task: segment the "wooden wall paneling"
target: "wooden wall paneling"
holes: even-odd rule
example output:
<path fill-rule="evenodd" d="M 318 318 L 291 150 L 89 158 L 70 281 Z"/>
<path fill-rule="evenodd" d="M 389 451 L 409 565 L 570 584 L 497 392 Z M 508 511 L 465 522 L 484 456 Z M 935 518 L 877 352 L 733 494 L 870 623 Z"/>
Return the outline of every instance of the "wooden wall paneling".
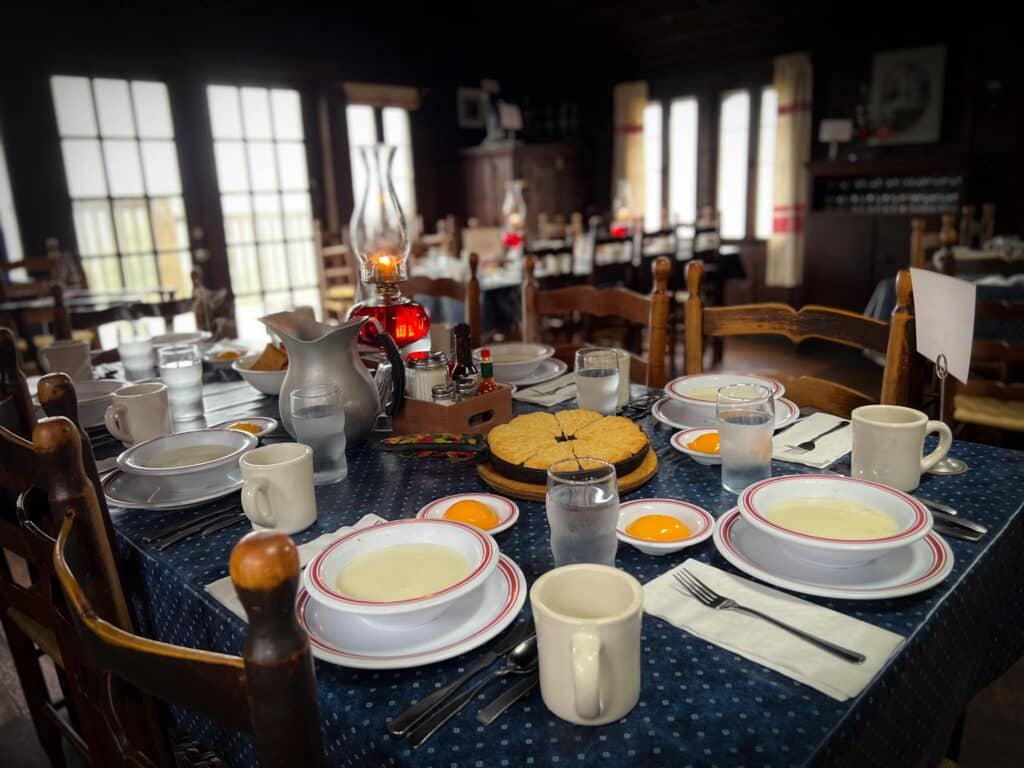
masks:
<path fill-rule="evenodd" d="M 821 304 L 861 312 L 874 286 L 873 277 L 872 250 L 874 246 L 874 227 L 872 217 L 838 212 L 818 212 L 807 217 L 805 266 L 803 300 L 808 303 Z"/>

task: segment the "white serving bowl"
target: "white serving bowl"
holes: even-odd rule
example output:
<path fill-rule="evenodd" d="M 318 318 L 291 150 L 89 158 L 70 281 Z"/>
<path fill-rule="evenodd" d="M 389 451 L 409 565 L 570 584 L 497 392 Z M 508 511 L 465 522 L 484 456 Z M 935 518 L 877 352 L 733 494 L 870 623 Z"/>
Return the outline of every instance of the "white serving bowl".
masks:
<path fill-rule="evenodd" d="M 278 397 L 288 368 L 280 371 L 253 371 L 248 368 L 258 358 L 259 354 L 253 354 L 231 362 L 231 369 L 239 373 L 246 382 L 263 394 Z"/>
<path fill-rule="evenodd" d="M 704 541 L 712 535 L 715 519 L 705 510 L 695 505 L 677 500 L 653 498 L 628 501 L 621 504 L 616 530 L 618 540 L 631 545 L 643 553 L 657 556 L 670 554 Z M 688 527 L 694 534 L 683 540 L 668 542 L 657 542 L 636 537 L 626 533 L 626 528 L 639 517 L 658 514 L 673 517 Z"/>
<path fill-rule="evenodd" d="M 77 398 L 79 420 L 82 426 L 87 428 L 103 425 L 107 407 L 112 404 L 112 394 L 120 388 L 127 386 L 127 382 L 115 379 L 97 379 L 93 380 L 75 382 L 75 390 Z"/>
<path fill-rule="evenodd" d="M 892 549 L 904 547 L 926 536 L 932 529 L 932 515 L 924 505 L 912 497 L 891 487 L 869 481 L 832 475 L 809 474 L 774 477 L 752 484 L 739 494 L 737 505 L 744 520 L 772 537 L 794 557 L 818 565 L 840 568 L 856 567 L 876 559 Z M 768 519 L 767 514 L 776 505 L 788 499 L 809 497 L 846 499 L 875 509 L 891 517 L 899 527 L 898 532 L 884 538 L 849 540 L 828 538 L 792 531 Z"/>
<path fill-rule="evenodd" d="M 419 626 L 436 618 L 456 601 L 480 587 L 496 567 L 499 556 L 499 547 L 492 537 L 472 526 L 445 520 L 413 518 L 395 521 L 354 531 L 338 539 L 319 553 L 304 571 L 303 582 L 311 599 L 331 610 L 353 614 L 378 625 L 396 628 Z M 440 592 L 415 598 L 393 601 L 371 601 L 347 597 L 334 588 L 339 575 L 346 566 L 359 556 L 388 547 L 409 544 L 432 544 L 446 547 L 461 553 L 471 564 L 470 573 L 457 583 Z"/>
<path fill-rule="evenodd" d="M 123 472 L 178 483 L 199 483 L 212 474 L 222 474 L 237 466 L 240 456 L 259 445 L 256 436 L 238 430 L 220 429 L 203 429 L 157 437 L 130 447 L 118 456 L 117 465 Z M 160 458 L 179 451 L 200 447 L 219 447 L 227 450 L 223 456 L 210 460 L 182 466 L 171 467 L 155 466 Z"/>
<path fill-rule="evenodd" d="M 674 433 L 670 440 L 672 447 L 694 459 L 697 463 L 708 466 L 721 465 L 721 453 L 707 453 L 694 450 L 688 447 L 689 443 L 706 434 L 718 434 L 718 430 L 711 428 L 690 428 Z"/>
<path fill-rule="evenodd" d="M 680 377 L 669 382 L 665 387 L 665 391 L 668 396 L 684 405 L 685 413 L 681 414 L 682 422 L 692 427 L 712 427 L 716 425 L 716 398 L 709 399 L 699 396 L 722 387 L 740 384 L 767 386 L 776 400 L 786 392 L 784 386 L 775 379 L 751 374 L 740 374 L 722 373 L 720 374 L 697 374 Z"/>
<path fill-rule="evenodd" d="M 543 361 L 553 357 L 555 349 L 548 345 L 522 342 L 492 344 L 485 347 L 491 351 L 495 379 L 499 382 L 506 383 L 514 383 L 532 374 Z M 479 366 L 481 348 L 473 351 L 474 359 Z"/>

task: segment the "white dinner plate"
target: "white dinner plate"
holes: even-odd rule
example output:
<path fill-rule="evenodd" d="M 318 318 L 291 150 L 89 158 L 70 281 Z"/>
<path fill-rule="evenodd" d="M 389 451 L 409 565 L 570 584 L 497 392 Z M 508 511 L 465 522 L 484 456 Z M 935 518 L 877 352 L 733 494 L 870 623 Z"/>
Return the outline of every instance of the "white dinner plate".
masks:
<path fill-rule="evenodd" d="M 298 621 L 308 631 L 313 655 L 326 662 L 340 666 L 365 669 L 397 669 L 421 666 L 452 658 L 480 646 L 495 636 L 515 620 L 525 602 L 527 594 L 525 577 L 516 562 L 501 554 L 498 565 L 481 587 L 456 602 L 438 618 L 420 626 L 399 631 L 383 629 L 356 616 L 341 624 L 330 637 L 326 636 L 324 624 L 318 618 L 319 612 L 331 610 L 310 599 L 305 589 L 301 587 L 297 598 Z"/>
<path fill-rule="evenodd" d="M 432 501 L 421 508 L 417 514 L 417 518 L 443 519 L 447 509 L 457 502 L 464 500 L 476 500 L 488 506 L 499 518 L 499 525 L 485 531 L 492 536 L 506 530 L 516 523 L 519 517 L 519 507 L 514 501 L 499 495 L 487 493 L 463 493 L 448 496 Z"/>
<path fill-rule="evenodd" d="M 244 482 L 237 464 L 214 477 L 182 483 L 179 477 L 176 483 L 166 481 L 175 479 L 151 477 L 128 473 L 116 469 L 102 479 L 103 491 L 109 503 L 116 506 L 145 510 L 164 510 L 185 508 L 199 505 L 219 499 L 239 489 Z"/>
<path fill-rule="evenodd" d="M 563 361 L 553 358 L 549 358 L 538 365 L 538 367 L 528 376 L 518 380 L 504 382 L 515 386 L 519 388 L 534 386 L 554 379 L 564 374 L 568 369 L 568 365 Z"/>
<path fill-rule="evenodd" d="M 652 415 L 659 421 L 669 426 L 679 429 L 688 429 L 696 427 L 685 423 L 685 420 L 688 406 L 683 402 L 669 396 L 665 396 L 652 406 Z M 799 407 L 791 401 L 782 397 L 775 399 L 776 407 L 774 430 L 778 430 L 790 425 L 800 417 Z"/>
<path fill-rule="evenodd" d="M 900 597 L 924 591 L 943 581 L 953 569 L 954 557 L 947 543 L 934 532 L 907 546 L 893 550 L 879 558 L 861 566 L 842 568 L 816 566 L 792 557 L 769 535 L 746 522 L 735 508 L 719 517 L 714 529 L 714 544 L 722 556 L 738 569 L 762 581 L 794 592 L 831 598 L 866 600 Z"/>

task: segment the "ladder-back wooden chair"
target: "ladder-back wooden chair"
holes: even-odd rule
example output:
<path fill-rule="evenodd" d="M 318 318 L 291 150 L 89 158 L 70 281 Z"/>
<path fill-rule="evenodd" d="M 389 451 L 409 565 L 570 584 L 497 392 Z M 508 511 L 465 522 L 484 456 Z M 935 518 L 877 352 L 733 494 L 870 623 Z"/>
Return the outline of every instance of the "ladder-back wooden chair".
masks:
<path fill-rule="evenodd" d="M 257 759 L 264 766 L 321 765 L 324 754 L 309 639 L 296 620 L 294 604 L 300 570 L 297 550 L 287 536 L 270 532 L 249 533 L 232 551 L 229 572 L 250 622 L 241 657 L 169 645 L 140 636 L 120 617 L 123 596 L 118 579 L 115 542 L 106 535 L 104 517 L 95 488 L 82 463 L 82 446 L 79 431 L 67 418 L 46 418 L 36 425 L 31 442 L 2 431 L 0 438 L 5 467 L 28 479 L 32 489 L 21 497 L 22 528 L 40 544 L 50 544 L 53 559 L 46 575 L 59 585 L 66 621 L 75 629 L 83 661 L 76 673 L 77 688 L 88 692 L 86 704 L 109 730 L 89 746 L 89 761 L 94 766 L 175 765 L 167 744 L 131 726 L 141 713 L 132 695 L 142 691 L 149 697 L 253 734 Z"/>
<path fill-rule="evenodd" d="M 315 222 L 318 278 L 321 301 L 322 318 L 325 322 L 333 318 L 344 320 L 349 310 L 356 301 L 358 286 L 357 269 L 351 247 L 328 237 L 317 220 Z"/>
<path fill-rule="evenodd" d="M 523 294 L 523 338 L 529 341 L 541 342 L 540 319 L 545 316 L 564 316 L 576 314 L 594 318 L 616 317 L 647 329 L 647 359 L 633 353 L 631 363 L 631 380 L 643 382 L 652 387 L 662 387 L 666 380 L 668 345 L 669 300 L 667 285 L 670 268 L 669 259 L 662 257 L 654 263 L 654 290 L 647 296 L 619 287 L 602 288 L 590 285 L 571 286 L 552 290 L 540 290 L 534 272 L 534 260 L 527 258 Z M 556 345 L 556 356 L 571 366 L 577 349 L 593 342 L 587 337 Z"/>
<path fill-rule="evenodd" d="M 933 265 L 929 257 L 929 252 L 941 247 L 948 248 L 956 244 L 958 236 L 956 225 L 956 217 L 952 214 L 943 214 L 941 218 L 941 229 L 937 232 L 926 232 L 926 222 L 924 218 L 911 218 L 910 253 L 909 266 L 925 269 L 934 269 Z"/>
<path fill-rule="evenodd" d="M 448 277 L 432 278 L 421 275 L 410 277 L 402 283 L 403 293 L 410 296 L 422 295 L 437 299 L 447 298 L 464 304 L 464 318 L 470 329 L 473 347 L 480 346 L 482 327 L 480 285 L 477 275 L 480 257 L 477 253 L 471 252 L 468 259 L 469 268 L 467 278 L 464 282 Z"/>
<path fill-rule="evenodd" d="M 890 324 L 848 311 L 810 304 L 798 310 L 786 304 L 774 303 L 705 307 L 699 296 L 704 263 L 695 260 L 687 266 L 686 275 L 689 296 L 685 309 L 685 374 L 703 373 L 704 348 L 707 340 L 730 336 L 769 335 L 783 336 L 796 343 L 813 337 L 860 350 L 869 350 L 884 355 L 886 360 L 881 389 L 881 402 L 885 404 L 911 405 L 911 370 L 913 355 L 912 289 L 909 271 L 903 270 L 897 275 L 897 303 Z M 785 384 L 787 397 L 799 405 L 810 407 L 848 418 L 854 408 L 875 402 L 873 398 L 859 391 L 821 378 L 804 376 L 795 378 L 773 372 L 773 376 Z"/>

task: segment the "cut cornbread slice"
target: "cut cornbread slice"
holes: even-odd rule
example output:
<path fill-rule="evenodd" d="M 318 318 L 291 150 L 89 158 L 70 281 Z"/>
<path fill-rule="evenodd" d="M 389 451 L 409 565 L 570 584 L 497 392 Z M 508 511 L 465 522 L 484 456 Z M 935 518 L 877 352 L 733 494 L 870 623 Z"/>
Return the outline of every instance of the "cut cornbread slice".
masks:
<path fill-rule="evenodd" d="M 564 435 L 568 438 L 572 437 L 589 424 L 600 419 L 601 415 L 596 412 L 583 409 L 569 409 L 560 411 L 554 414 Z"/>
<path fill-rule="evenodd" d="M 610 440 L 597 438 L 582 438 L 569 442 L 577 459 L 587 457 L 601 459 L 613 464 L 627 460 L 633 454 L 620 444 Z"/>
<path fill-rule="evenodd" d="M 623 447 L 632 455 L 641 451 L 648 443 L 647 437 L 637 425 L 628 419 L 620 416 L 607 416 L 588 425 L 576 435 L 577 439 L 584 439 L 593 438 Z"/>
<path fill-rule="evenodd" d="M 527 459 L 524 466 L 528 468 L 547 470 L 552 464 L 558 461 L 575 458 L 568 442 L 557 442 L 542 448 Z"/>
<path fill-rule="evenodd" d="M 562 431 L 554 415 L 546 412 L 536 412 L 517 416 L 505 426 L 521 432 L 530 432 L 537 435 L 549 435 L 553 437 L 562 437 Z"/>

